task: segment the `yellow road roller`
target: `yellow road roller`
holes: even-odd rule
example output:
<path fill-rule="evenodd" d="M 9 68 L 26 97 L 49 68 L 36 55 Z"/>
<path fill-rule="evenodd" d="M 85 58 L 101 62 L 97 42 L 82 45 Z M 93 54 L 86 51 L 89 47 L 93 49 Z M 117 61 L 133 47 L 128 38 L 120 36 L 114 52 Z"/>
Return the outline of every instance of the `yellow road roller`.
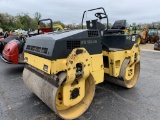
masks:
<path fill-rule="evenodd" d="M 24 48 L 24 60 L 26 63 L 23 73 L 23 80 L 27 87 L 34 93 L 56 113 L 60 117 L 63 119 L 74 119 L 80 116 L 87 110 L 91 103 L 93 99 L 95 92 L 95 88 L 96 84 L 102 83 L 105 79 L 109 81 L 127 88 L 132 88 L 136 83 L 138 79 L 140 71 L 140 51 L 138 41 L 138 37 L 136 34 L 128 35 L 122 33 L 124 33 L 123 29 L 126 23 L 125 21 L 121 21 L 117 23 L 110 29 L 106 28 L 101 22 L 102 19 L 106 19 L 107 25 L 108 27 L 108 18 L 104 8 L 100 7 L 100 8 L 93 9 L 85 11 L 82 18 L 82 29 L 85 13 L 91 11 L 103 11 L 101 12 L 97 12 L 94 14 L 96 18 L 94 20 L 90 20 L 86 21 L 86 25 L 87 29 L 76 30 L 68 31 L 64 31 L 53 33 L 42 34 L 28 38 Z"/>

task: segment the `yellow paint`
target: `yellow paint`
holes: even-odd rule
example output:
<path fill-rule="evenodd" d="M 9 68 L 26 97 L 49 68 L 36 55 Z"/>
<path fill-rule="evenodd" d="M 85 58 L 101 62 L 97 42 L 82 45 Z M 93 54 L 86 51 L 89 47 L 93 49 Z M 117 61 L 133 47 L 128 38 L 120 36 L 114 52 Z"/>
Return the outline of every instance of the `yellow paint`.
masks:
<path fill-rule="evenodd" d="M 126 80 L 125 78 L 124 82 L 124 87 L 129 88 L 133 88 L 131 87 L 135 86 L 136 82 L 137 83 L 140 71 L 140 62 L 139 62 L 135 64 L 134 67 L 134 71 L 133 72 L 134 76 L 130 79 Z"/>
<path fill-rule="evenodd" d="M 51 61 L 47 59 L 42 58 L 37 56 L 27 53 L 26 52 L 24 56 L 28 58 L 28 62 L 27 63 L 44 72 L 50 74 L 56 74 L 60 72 L 61 71 L 67 71 L 67 74 L 68 78 L 66 82 L 67 90 L 71 84 L 75 79 L 75 74 L 76 72 L 74 68 L 75 68 L 77 63 L 82 63 L 83 67 L 84 73 L 83 78 L 88 78 L 86 77 L 90 75 L 88 74 L 92 74 L 94 78 L 96 84 L 103 82 L 104 74 L 105 73 L 109 74 L 110 76 L 117 77 L 119 76 L 122 63 L 123 63 L 124 59 L 129 58 L 130 58 L 130 62 L 127 68 L 126 69 L 125 79 L 128 80 L 130 80 L 134 75 L 134 65 L 140 61 L 140 53 L 139 44 L 135 44 L 132 48 L 131 50 L 127 50 L 112 52 L 103 51 L 103 55 L 102 57 L 102 54 L 93 55 L 89 55 L 87 51 L 83 48 L 80 48 L 84 51 L 86 51 L 82 54 L 76 55 L 74 54 L 76 49 L 74 49 L 70 55 L 65 59 L 60 59 Z M 104 68 L 103 64 L 103 56 L 104 56 L 108 56 L 109 60 L 109 68 Z M 48 66 L 48 71 L 44 71 L 43 68 L 44 64 Z M 134 57 L 136 53 L 137 55 L 137 59 L 135 62 Z M 73 90 L 74 88 L 75 87 L 70 87 L 70 90 Z M 72 103 L 74 103 L 73 100 Z"/>
<path fill-rule="evenodd" d="M 51 74 L 56 74 L 62 71 L 66 71 L 67 73 L 67 78 L 61 91 L 63 98 L 65 98 L 62 102 L 63 107 L 61 108 L 67 108 L 67 106 L 71 106 L 75 105 L 81 101 L 84 98 L 85 94 L 85 82 L 87 78 L 91 75 L 92 75 L 95 82 L 95 84 L 97 84 L 103 82 L 104 78 L 103 58 L 102 55 L 102 54 L 93 55 L 89 55 L 89 53 L 83 48 L 77 48 L 83 51 L 83 53 L 77 55 L 75 54 L 77 49 L 74 49 L 66 59 L 60 59 L 51 61 L 47 59 L 42 58 L 31 54 L 27 53 L 24 54 L 24 57 L 29 59 L 28 60 L 27 63 L 32 66 L 46 73 Z M 73 84 L 76 79 L 76 65 L 77 63 L 81 63 L 83 67 L 83 73 L 82 78 L 80 78 L 76 81 L 78 81 L 78 84 Z M 71 99 L 71 92 L 76 88 L 80 89 L 79 90 L 79 96 L 74 99 Z M 44 71 L 43 68 L 44 64 L 48 66 L 48 71 Z M 61 103 L 56 103 L 59 104 Z"/>
<path fill-rule="evenodd" d="M 66 71 L 67 70 L 66 61 L 67 63 L 66 59 L 57 59 L 59 60 L 55 60 L 51 61 L 51 74 L 56 74 L 61 71 Z M 35 67 L 36 67 L 36 66 L 35 65 Z"/>
<path fill-rule="evenodd" d="M 27 64 L 28 64 L 46 73 L 50 74 L 51 70 L 51 61 L 47 59 L 33 55 L 25 52 L 24 54 L 24 58 L 28 58 Z M 47 65 L 48 67 L 48 71 L 43 70 L 44 65 Z"/>
<path fill-rule="evenodd" d="M 56 74 L 61 71 L 67 71 L 67 67 L 68 68 L 66 64 L 67 64 L 67 59 L 63 59 L 53 60 L 51 61 L 47 59 L 31 54 L 25 52 L 24 54 L 24 58 L 28 58 L 28 61 L 26 63 L 46 73 L 51 74 Z M 102 54 L 98 54 L 96 55 L 90 55 L 88 56 L 88 60 L 87 62 L 85 58 L 83 61 L 84 65 L 87 67 L 89 64 L 89 71 L 95 78 L 96 83 L 101 83 L 99 82 L 103 81 L 104 74 L 103 61 Z M 47 65 L 48 67 L 48 72 L 44 71 L 43 68 L 44 65 Z M 70 65 L 70 68 L 74 68 L 76 66 Z M 82 56 L 81 54 L 81 58 L 84 58 L 83 54 Z M 74 77 L 74 74 L 73 75 Z"/>
<path fill-rule="evenodd" d="M 82 53 L 77 55 L 75 54 L 77 49 L 75 49 L 71 52 L 67 58 L 67 79 L 63 88 L 63 96 L 65 99 L 63 102 L 65 106 L 72 106 L 80 102 L 83 98 L 85 94 L 84 95 L 85 87 L 85 81 L 90 74 L 90 66 L 87 65 L 90 64 L 91 64 L 90 56 L 86 50 L 82 48 L 78 50 L 82 50 Z M 78 79 L 78 84 L 74 84 L 72 85 L 76 79 L 76 66 L 78 63 L 82 64 L 83 68 L 83 73 L 84 71 L 82 78 L 80 79 Z M 80 89 L 79 90 L 79 96 L 74 99 L 69 98 L 71 97 L 71 91 L 72 91 L 76 88 Z"/>
<path fill-rule="evenodd" d="M 134 68 L 135 64 L 130 67 L 129 66 L 126 68 L 125 79 L 126 80 L 131 80 L 133 78 L 134 74 Z"/>
<path fill-rule="evenodd" d="M 93 72 L 96 71 L 101 70 L 103 67 L 103 54 L 98 54 L 100 55 L 92 55 L 91 58 L 91 65 Z"/>
<path fill-rule="evenodd" d="M 57 104 L 57 103 L 63 102 L 61 101 L 58 99 L 57 98 L 56 104 L 56 106 L 58 115 L 63 118 L 71 120 L 71 119 L 75 119 L 76 118 L 82 114 L 87 110 L 93 99 L 95 91 L 95 84 L 94 79 L 92 75 L 90 75 L 85 81 L 85 95 L 83 99 L 78 103 L 76 105 L 70 106 L 68 107 L 63 104 L 64 103 L 60 104 Z M 64 99 L 65 101 L 65 98 Z"/>
<path fill-rule="evenodd" d="M 62 26 L 59 24 L 54 24 L 53 27 L 55 29 L 59 28 L 60 30 L 64 30 Z"/>
<path fill-rule="evenodd" d="M 66 59 L 50 60 L 46 59 L 27 53 L 24 54 L 25 59 L 26 57 L 28 58 L 28 62 L 27 63 L 40 70 L 46 73 L 51 74 L 56 74 L 62 71 L 66 71 L 67 75 L 66 81 L 63 84 L 63 86 L 60 91 L 62 95 L 63 100 L 58 102 L 57 105 L 59 110 L 62 109 L 66 109 L 70 106 L 73 106 L 77 104 L 84 98 L 85 94 L 86 84 L 85 82 L 87 78 L 91 75 L 92 75 L 96 85 L 97 84 L 100 83 L 104 81 L 104 73 L 106 73 L 114 77 L 118 77 L 120 73 L 121 66 L 124 60 L 124 59 L 129 58 L 130 60 L 129 65 L 127 66 L 124 80 L 129 81 L 133 78 L 135 65 L 137 63 L 140 61 L 140 57 L 139 44 L 135 44 L 132 48 L 131 50 L 127 50 L 112 52 L 103 51 L 103 54 L 91 55 L 83 48 L 78 48 L 73 50 Z M 82 65 L 83 71 L 83 75 L 79 78 L 76 79 L 76 67 L 77 63 L 83 64 Z M 109 60 L 109 68 L 104 68 L 103 61 L 103 56 L 107 56 Z M 80 95 L 73 99 L 72 100 L 71 95 L 72 91 L 77 88 L 79 89 L 79 94 Z M 43 68 L 44 64 L 48 66 L 48 71 L 44 71 Z M 75 50 L 82 50 L 82 53 L 77 55 Z M 134 60 L 135 56 L 136 53 L 137 57 L 136 61 Z M 74 82 L 78 80 L 78 83 Z"/>
<path fill-rule="evenodd" d="M 109 73 L 107 74 L 111 73 L 108 71 L 111 69 L 107 68 L 104 68 L 104 73 Z"/>
<path fill-rule="evenodd" d="M 138 44 L 140 44 L 141 40 L 140 36 L 139 38 L 138 36 Z"/>
<path fill-rule="evenodd" d="M 104 81 L 104 69 L 101 69 L 101 70 L 93 72 L 90 73 L 93 75 L 95 82 L 95 84 L 98 84 Z M 102 73 L 103 73 L 103 74 L 102 75 Z"/>
<path fill-rule="evenodd" d="M 85 95 L 85 82 L 86 78 L 82 78 L 84 79 L 80 79 L 78 84 L 74 86 L 70 86 L 72 85 L 70 84 L 69 83 L 64 85 L 63 90 L 63 99 L 64 97 L 63 104 L 66 106 L 71 106 L 75 105 L 81 101 Z M 74 99 L 71 99 L 71 92 L 76 88 L 80 89 L 79 90 L 79 96 Z"/>
<path fill-rule="evenodd" d="M 113 52 L 109 52 L 103 51 L 103 56 L 108 56 L 109 60 L 109 68 L 104 68 L 104 72 L 110 75 L 110 76 L 117 77 L 118 77 L 120 72 L 121 66 L 124 60 L 124 59 L 129 58 L 130 58 L 130 62 L 126 70 L 126 75 L 125 75 L 127 80 L 130 80 L 131 76 L 132 78 L 134 74 L 133 74 L 129 76 L 129 71 L 133 71 L 134 73 L 134 65 L 138 62 L 140 61 L 140 51 L 139 46 L 138 44 L 134 44 L 134 45 L 131 50 L 126 50 Z M 136 53 L 137 55 L 137 59 L 138 60 L 134 61 L 134 57 Z"/>

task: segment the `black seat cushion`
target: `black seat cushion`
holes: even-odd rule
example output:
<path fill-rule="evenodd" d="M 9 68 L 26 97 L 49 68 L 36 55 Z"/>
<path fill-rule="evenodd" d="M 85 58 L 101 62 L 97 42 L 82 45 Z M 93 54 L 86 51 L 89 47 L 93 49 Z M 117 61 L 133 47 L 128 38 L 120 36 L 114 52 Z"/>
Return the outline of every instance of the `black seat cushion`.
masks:
<path fill-rule="evenodd" d="M 117 33 L 123 33 L 125 32 L 120 29 L 109 29 L 105 31 L 104 30 L 104 34 L 108 34 Z"/>

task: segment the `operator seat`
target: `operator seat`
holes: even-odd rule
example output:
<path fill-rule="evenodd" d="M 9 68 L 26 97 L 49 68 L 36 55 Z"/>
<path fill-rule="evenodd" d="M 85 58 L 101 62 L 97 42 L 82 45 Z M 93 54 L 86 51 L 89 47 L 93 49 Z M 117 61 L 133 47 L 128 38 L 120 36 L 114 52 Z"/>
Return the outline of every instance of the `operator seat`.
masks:
<path fill-rule="evenodd" d="M 117 33 L 115 34 L 119 33 L 123 34 L 125 32 L 121 30 L 125 29 L 126 24 L 126 20 L 118 20 L 116 21 L 115 21 L 111 29 L 109 29 L 105 31 L 104 30 L 104 34 L 110 34 Z"/>
<path fill-rule="evenodd" d="M 136 42 L 137 44 L 137 38 L 138 36 L 131 37 L 133 36 L 131 35 L 126 35 L 122 33 L 124 32 L 123 29 L 125 29 L 126 24 L 126 20 L 117 20 L 119 21 L 115 21 L 115 23 L 113 25 L 112 29 L 109 29 L 105 31 L 104 36 L 102 36 L 102 45 L 103 43 L 102 49 L 106 51 L 113 51 L 111 52 L 126 50 L 130 50 L 133 46 Z"/>

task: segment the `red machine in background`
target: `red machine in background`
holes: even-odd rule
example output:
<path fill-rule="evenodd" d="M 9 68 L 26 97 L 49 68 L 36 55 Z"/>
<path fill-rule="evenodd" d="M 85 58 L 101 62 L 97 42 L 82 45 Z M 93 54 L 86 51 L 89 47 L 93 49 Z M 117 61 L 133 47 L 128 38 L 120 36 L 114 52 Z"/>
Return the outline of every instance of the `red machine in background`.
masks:
<path fill-rule="evenodd" d="M 7 36 L 9 35 L 5 36 L 4 34 L 4 36 L 0 38 L 0 54 L 1 54 L 6 44 L 10 41 L 14 39 L 18 39 L 18 36 L 16 35 L 11 35 Z"/>
<path fill-rule="evenodd" d="M 1 58 L 2 58 L 2 60 L 8 63 L 18 64 L 19 63 L 23 63 L 23 48 L 25 44 L 25 40 L 26 38 L 22 36 L 20 36 L 19 39 L 16 39 L 12 40 L 6 44 L 3 50 Z"/>
<path fill-rule="evenodd" d="M 20 35 L 18 39 L 13 39 L 5 45 L 4 50 L 3 48 L 1 59 L 7 63 L 14 64 L 19 64 L 24 63 L 23 60 L 24 59 L 23 56 L 23 48 L 27 39 L 26 38 L 25 36 L 21 35 Z M 52 32 L 53 30 L 53 23 L 51 19 L 43 19 L 39 21 L 38 24 L 38 31 L 37 33 L 29 34 L 31 33 L 27 34 L 30 36 L 28 37 L 34 36 L 39 34 L 43 34 L 48 32 Z M 40 23 L 43 21 L 50 21 L 50 27 L 45 27 L 47 28 L 41 27 L 40 28 Z"/>

